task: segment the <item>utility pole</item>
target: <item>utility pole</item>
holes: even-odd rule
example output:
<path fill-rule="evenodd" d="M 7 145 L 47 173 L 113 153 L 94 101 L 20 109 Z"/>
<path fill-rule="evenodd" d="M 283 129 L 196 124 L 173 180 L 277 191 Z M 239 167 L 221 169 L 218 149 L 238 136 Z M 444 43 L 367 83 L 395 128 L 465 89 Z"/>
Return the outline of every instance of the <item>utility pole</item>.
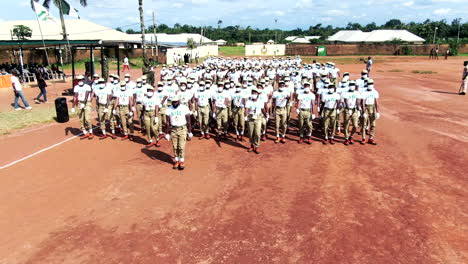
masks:
<path fill-rule="evenodd" d="M 200 44 L 199 42 L 200 46 L 202 43 L 204 31 L 204 26 L 201 26 L 201 33 Z"/>
<path fill-rule="evenodd" d="M 435 44 L 436 33 L 438 28 L 436 25 L 434 32 L 433 40 L 433 44 Z"/>
<path fill-rule="evenodd" d="M 249 31 L 249 44 L 252 44 L 251 39 L 251 33 Z"/>
<path fill-rule="evenodd" d="M 67 40 L 68 43 L 68 37 L 66 29 L 62 7 L 62 1 L 56 1 L 58 2 L 60 18 L 61 20 L 62 32 L 63 36 L 63 40 Z M 65 62 L 68 63 L 69 61 L 69 51 L 68 46 L 65 46 Z"/>
<path fill-rule="evenodd" d="M 147 57 L 146 56 L 146 48 L 145 31 L 144 19 L 143 4 L 143 0 L 139 0 L 139 4 L 140 22 L 142 38 L 142 42 L 143 56 L 144 61 L 145 61 Z"/>
<path fill-rule="evenodd" d="M 156 56 L 156 60 L 158 63 L 158 45 L 156 31 L 156 26 L 155 19 L 154 10 L 152 14 L 153 20 L 153 30 L 155 41 Z"/>
<path fill-rule="evenodd" d="M 278 19 L 276 17 L 275 19 L 275 28 L 276 26 L 275 33 L 275 44 L 279 43 L 278 42 L 278 41 L 277 38 L 278 40 L 277 34 L 278 36 L 277 32 L 278 33 L 277 27 L 277 23 Z"/>
<path fill-rule="evenodd" d="M 457 41 L 457 45 L 459 43 L 460 33 L 461 22 L 461 18 L 458 18 L 458 28 Z"/>

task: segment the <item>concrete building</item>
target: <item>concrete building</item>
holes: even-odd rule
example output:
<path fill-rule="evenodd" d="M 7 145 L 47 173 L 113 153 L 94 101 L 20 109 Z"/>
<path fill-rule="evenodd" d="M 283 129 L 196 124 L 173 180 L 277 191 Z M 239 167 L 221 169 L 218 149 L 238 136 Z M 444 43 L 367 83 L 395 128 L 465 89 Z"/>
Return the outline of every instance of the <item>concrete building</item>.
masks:
<path fill-rule="evenodd" d="M 397 39 L 405 42 L 417 44 L 421 44 L 425 42 L 425 40 L 416 35 L 405 30 L 376 30 L 369 32 L 364 32 L 360 30 L 342 30 L 329 37 L 327 40 L 332 42 L 353 43 L 379 43 L 391 41 Z"/>

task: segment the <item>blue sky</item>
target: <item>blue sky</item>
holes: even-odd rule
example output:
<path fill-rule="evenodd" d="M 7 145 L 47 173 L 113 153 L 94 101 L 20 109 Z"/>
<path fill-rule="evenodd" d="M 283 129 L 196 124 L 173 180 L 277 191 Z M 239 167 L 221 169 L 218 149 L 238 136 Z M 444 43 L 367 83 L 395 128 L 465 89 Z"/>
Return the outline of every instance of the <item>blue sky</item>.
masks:
<path fill-rule="evenodd" d="M 156 14 L 156 22 L 171 25 L 176 23 L 198 25 L 210 25 L 215 26 L 218 20 L 223 20 L 223 26 L 234 25 L 288 29 L 301 28 L 307 29 L 311 25 L 321 23 L 327 25 L 344 26 L 349 22 L 358 22 L 362 24 L 373 22 L 381 24 L 392 18 L 396 18 L 406 22 L 414 21 L 421 22 L 428 18 L 432 20 L 445 19 L 450 22 L 456 18 L 463 18 L 465 23 L 468 18 L 468 0 L 366 0 L 362 1 L 354 0 L 329 1 L 317 0 L 223 0 L 172 0 L 168 1 L 152 0 L 144 0 L 145 11 L 145 20 L 150 20 L 152 11 Z M 81 7 L 78 0 L 68 0 L 79 11 L 81 18 L 114 28 L 120 26 L 125 30 L 129 28 L 137 29 L 139 20 L 137 0 L 88 0 L 89 4 L 86 8 Z M 9 1 L 8 8 L 0 9 L 0 21 L 7 20 L 35 19 L 35 15 L 30 8 L 29 0 Z M 53 16 L 58 17 L 57 12 L 52 12 Z M 275 26 L 275 18 L 279 19 Z"/>

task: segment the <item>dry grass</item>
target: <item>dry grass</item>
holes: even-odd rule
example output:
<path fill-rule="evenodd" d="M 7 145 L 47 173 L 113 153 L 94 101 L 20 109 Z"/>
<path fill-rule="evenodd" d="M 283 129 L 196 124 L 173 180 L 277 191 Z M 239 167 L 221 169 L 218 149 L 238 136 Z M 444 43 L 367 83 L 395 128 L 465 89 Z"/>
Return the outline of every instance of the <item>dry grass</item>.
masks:
<path fill-rule="evenodd" d="M 418 74 L 437 74 L 437 72 L 429 70 L 427 71 L 426 71 L 415 70 L 411 71 L 411 73 Z"/>
<path fill-rule="evenodd" d="M 391 70 L 387 71 L 389 72 L 404 72 L 404 70 L 398 69 L 393 69 Z"/>

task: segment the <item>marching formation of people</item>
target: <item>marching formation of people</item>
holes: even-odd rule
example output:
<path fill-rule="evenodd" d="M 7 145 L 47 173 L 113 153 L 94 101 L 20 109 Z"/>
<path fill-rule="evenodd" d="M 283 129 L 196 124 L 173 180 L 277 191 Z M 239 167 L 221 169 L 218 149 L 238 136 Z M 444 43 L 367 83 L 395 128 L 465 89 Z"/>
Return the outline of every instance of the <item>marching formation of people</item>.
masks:
<path fill-rule="evenodd" d="M 230 137 L 237 142 L 245 142 L 244 137 L 248 138 L 249 146 L 247 151 L 259 154 L 261 142 L 267 140 L 269 125 L 274 128 L 274 144 L 285 144 L 288 140 L 287 135 L 292 133 L 292 116 L 297 115 L 298 144 L 312 144 L 314 135 L 321 135 L 320 139 L 324 145 L 336 143 L 335 135 L 344 134 L 343 144 L 347 146 L 355 143 L 376 145 L 375 135 L 376 121 L 380 116 L 378 101 L 379 95 L 367 70 L 362 70 L 360 78 L 353 80 L 348 72 L 342 74 L 333 62 L 304 64 L 300 58 L 227 58 L 209 57 L 203 63 L 192 68 L 188 65 L 180 66 L 163 66 L 156 87 L 151 86 L 145 76 L 132 81 L 130 75 L 126 73 L 122 80 L 116 75 L 111 74 L 108 81 L 95 76 L 92 85 L 85 84 L 83 75 L 78 77 L 80 83 L 74 88 L 73 113 L 77 107 L 83 133 L 81 139 L 93 139 L 94 135 L 91 119 L 92 101 L 95 100 L 100 130 L 99 137 L 116 139 L 119 133 L 122 140 L 134 140 L 136 126 L 148 138 L 146 148 L 161 146 L 161 140 L 165 139 L 172 142 L 174 151 L 174 169 L 184 170 L 186 141 L 191 141 L 195 132 L 200 140 L 208 140 L 212 137 L 218 141 L 226 140 Z M 356 134 L 360 134 L 361 138 L 355 142 Z"/>

